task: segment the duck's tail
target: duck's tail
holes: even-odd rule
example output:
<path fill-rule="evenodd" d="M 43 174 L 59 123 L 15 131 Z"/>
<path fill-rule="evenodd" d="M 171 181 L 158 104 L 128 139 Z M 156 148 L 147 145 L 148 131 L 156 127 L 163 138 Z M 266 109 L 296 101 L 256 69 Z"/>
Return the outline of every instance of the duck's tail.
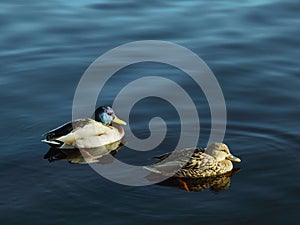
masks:
<path fill-rule="evenodd" d="M 41 140 L 41 142 L 46 143 L 52 147 L 59 147 L 63 145 L 64 143 L 62 141 L 56 140 L 49 140 L 43 139 L 45 140 Z"/>
<path fill-rule="evenodd" d="M 160 174 L 162 174 L 160 173 L 162 172 L 157 169 L 151 166 L 144 166 L 143 168 L 153 173 Z"/>

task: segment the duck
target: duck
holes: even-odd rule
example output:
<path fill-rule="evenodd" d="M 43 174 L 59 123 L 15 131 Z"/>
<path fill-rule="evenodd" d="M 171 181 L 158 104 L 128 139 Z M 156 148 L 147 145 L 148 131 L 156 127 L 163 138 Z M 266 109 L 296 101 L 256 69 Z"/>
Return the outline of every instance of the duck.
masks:
<path fill-rule="evenodd" d="M 89 149 L 96 148 L 110 144 L 119 141 L 123 138 L 125 133 L 123 129 L 120 125 L 126 125 L 126 122 L 118 118 L 115 113 L 113 109 L 109 106 L 99 106 L 95 111 L 92 118 L 88 118 L 78 119 L 67 123 L 52 130 L 42 135 L 46 138 L 42 142 L 46 143 L 52 147 L 63 149 Z"/>
<path fill-rule="evenodd" d="M 156 156 L 157 162 L 156 164 L 149 166 L 145 166 L 144 168 L 152 173 L 157 174 L 168 177 L 187 178 L 198 178 L 213 177 L 228 173 L 233 170 L 233 166 L 232 162 L 241 162 L 241 159 L 231 154 L 229 149 L 227 145 L 219 142 L 215 142 L 206 148 L 188 148 L 164 154 L 160 156 Z"/>

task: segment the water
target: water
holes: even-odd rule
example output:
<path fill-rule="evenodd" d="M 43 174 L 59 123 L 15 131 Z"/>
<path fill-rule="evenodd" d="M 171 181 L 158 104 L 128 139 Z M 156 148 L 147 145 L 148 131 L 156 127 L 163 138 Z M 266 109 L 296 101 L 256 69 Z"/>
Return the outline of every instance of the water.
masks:
<path fill-rule="evenodd" d="M 296 224 L 299 219 L 299 130 L 299 68 L 299 37 L 300 31 L 299 2 L 290 0 L 284 1 L 267 0 L 263 1 L 162 1 L 72 1 L 5 1 L 1 1 L 0 22 L 2 30 L 0 39 L 1 131 L 1 184 L 0 218 L 1 224 L 141 224 L 165 223 L 180 224 L 198 224 L 202 223 L 219 224 Z M 71 119 L 73 95 L 80 78 L 88 66 L 99 56 L 114 47 L 128 42 L 149 39 L 171 41 L 191 49 L 207 63 L 217 77 L 225 97 L 228 117 L 225 140 L 234 154 L 242 158 L 241 170 L 232 177 L 229 189 L 216 192 L 207 189 L 200 192 L 190 192 L 174 187 L 155 185 L 141 187 L 123 186 L 102 178 L 87 165 L 70 164 L 60 161 L 50 164 L 42 158 L 49 148 L 40 143 L 41 134 Z M 145 99 L 135 106 L 134 115 L 130 122 L 136 135 L 143 139 L 149 136 L 148 123 L 152 116 L 164 116 L 164 111 L 169 113 L 167 122 L 171 127 L 163 144 L 153 152 L 138 152 L 124 148 L 116 155 L 125 162 L 140 165 L 151 160 L 151 155 L 172 149 L 179 136 L 178 116 L 170 104 L 157 99 Z M 129 81 L 144 75 L 159 75 L 171 77 L 189 90 L 189 94 L 197 94 L 195 101 L 201 113 L 201 138 L 198 145 L 205 145 L 209 134 L 210 114 L 204 95 L 194 91 L 195 85 L 188 77 L 181 76 L 176 69 L 162 65 L 147 63 L 143 65 L 129 67 L 120 72 L 121 79 L 113 78 L 101 95 L 101 103 L 111 104 L 116 93 Z"/>

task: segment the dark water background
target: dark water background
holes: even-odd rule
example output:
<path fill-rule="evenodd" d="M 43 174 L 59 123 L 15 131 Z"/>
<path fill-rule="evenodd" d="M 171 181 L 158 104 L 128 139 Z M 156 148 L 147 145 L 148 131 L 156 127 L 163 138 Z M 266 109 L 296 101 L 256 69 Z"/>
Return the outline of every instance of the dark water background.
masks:
<path fill-rule="evenodd" d="M 1 181 L 0 194 L 0 224 L 7 224 L 201 224 L 298 224 L 300 204 L 299 195 L 300 188 L 299 121 L 300 106 L 299 93 L 300 2 L 295 0 L 279 1 L 272 0 L 246 1 L 98 1 L 94 0 L 80 1 L 3 0 L 0 4 L 0 58 L 1 137 L 0 166 Z M 201 57 L 212 69 L 222 88 L 226 102 L 228 118 L 225 140 L 235 154 L 242 159 L 241 171 L 232 177 L 230 189 L 216 193 L 209 190 L 189 193 L 178 188 L 154 185 L 143 187 L 122 186 L 102 178 L 87 165 L 75 165 L 60 161 L 50 164 L 42 157 L 49 148 L 40 143 L 41 134 L 71 119 L 72 100 L 78 82 L 87 67 L 99 56 L 114 47 L 128 42 L 149 39 L 171 41 L 189 48 Z M 137 136 L 143 138 L 149 136 L 148 123 L 151 117 L 170 112 L 168 121 L 173 127 L 167 134 L 167 138 L 158 151 L 168 151 L 178 139 L 178 116 L 169 104 L 157 99 L 145 99 L 136 105 L 131 123 Z M 149 64 L 130 67 L 124 70 L 118 80 L 109 83 L 102 95 L 103 103 L 111 104 L 115 95 L 126 83 L 127 79 L 134 79 L 142 75 L 160 75 L 168 77 L 177 72 L 169 66 Z M 199 145 L 205 145 L 209 130 L 210 121 L 207 103 L 191 80 L 180 77 L 180 84 L 188 88 L 201 112 L 201 137 Z M 123 161 L 138 165 L 149 159 L 150 153 L 143 153 L 124 148 L 118 155 Z"/>

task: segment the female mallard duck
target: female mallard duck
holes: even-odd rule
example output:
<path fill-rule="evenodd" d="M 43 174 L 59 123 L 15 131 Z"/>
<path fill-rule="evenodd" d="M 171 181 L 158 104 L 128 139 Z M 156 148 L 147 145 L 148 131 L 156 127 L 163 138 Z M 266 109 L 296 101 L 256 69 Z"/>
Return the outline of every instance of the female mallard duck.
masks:
<path fill-rule="evenodd" d="M 165 154 L 161 156 L 156 157 L 159 163 L 152 166 L 148 166 L 144 167 L 146 169 L 156 174 L 159 174 L 165 176 L 171 176 L 183 178 L 201 178 L 206 177 L 217 176 L 229 172 L 233 169 L 233 165 L 231 161 L 236 162 L 240 162 L 241 160 L 230 153 L 229 149 L 226 144 L 216 142 L 211 145 L 207 148 L 192 148 L 180 150 Z M 166 163 L 162 161 L 166 159 Z M 194 152 L 191 154 L 192 150 Z"/>
<path fill-rule="evenodd" d="M 89 148 L 94 148 L 112 143 L 120 140 L 124 137 L 124 132 L 123 128 L 115 123 L 126 125 L 126 123 L 118 118 L 115 114 L 112 108 L 108 106 L 102 106 L 95 111 L 94 116 L 95 120 L 90 118 L 83 119 L 79 119 L 65 124 L 55 129 L 50 131 L 45 134 L 46 139 L 41 141 L 48 144 L 53 147 L 64 149 L 71 148 L 78 148 L 82 149 Z"/>

